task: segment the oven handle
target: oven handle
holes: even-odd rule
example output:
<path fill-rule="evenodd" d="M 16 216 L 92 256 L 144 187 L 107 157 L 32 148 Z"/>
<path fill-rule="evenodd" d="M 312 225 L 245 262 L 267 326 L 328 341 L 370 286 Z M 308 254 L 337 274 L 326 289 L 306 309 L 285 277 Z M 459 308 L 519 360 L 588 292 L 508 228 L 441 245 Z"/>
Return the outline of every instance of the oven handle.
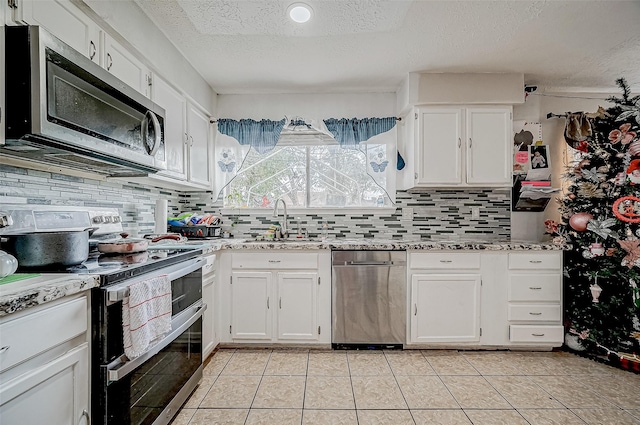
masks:
<path fill-rule="evenodd" d="M 132 360 L 128 360 L 124 354 L 107 365 L 107 384 L 117 381 L 128 375 L 143 364 L 150 358 L 155 355 L 172 342 L 199 319 L 200 319 L 207 308 L 206 304 L 201 301 L 176 316 L 172 321 L 172 330 L 169 334 L 143 354 L 137 357 Z"/>
<path fill-rule="evenodd" d="M 199 257 L 156 271 L 156 275 L 168 275 L 169 279 L 172 281 L 182 277 L 202 267 L 205 262 L 205 258 Z M 122 284 L 111 286 L 104 288 L 106 294 L 107 306 L 121 301 L 125 298 L 129 296 L 129 286 L 134 283 L 145 280 L 150 277 L 147 275 L 143 275 L 137 278 L 129 280 Z"/>

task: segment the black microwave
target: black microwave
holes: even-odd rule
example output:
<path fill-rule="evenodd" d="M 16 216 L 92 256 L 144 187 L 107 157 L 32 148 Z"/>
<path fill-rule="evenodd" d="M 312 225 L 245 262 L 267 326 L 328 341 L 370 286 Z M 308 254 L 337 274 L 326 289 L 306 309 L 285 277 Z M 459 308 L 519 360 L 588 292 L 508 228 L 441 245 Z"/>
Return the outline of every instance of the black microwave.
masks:
<path fill-rule="evenodd" d="M 166 169 L 164 134 L 164 110 L 143 95 L 116 78 L 110 73 L 38 26 L 6 26 L 5 31 L 5 55 L 6 97 L 5 144 L 1 145 L 0 154 L 28 160 L 111 176 L 140 176 Z"/>

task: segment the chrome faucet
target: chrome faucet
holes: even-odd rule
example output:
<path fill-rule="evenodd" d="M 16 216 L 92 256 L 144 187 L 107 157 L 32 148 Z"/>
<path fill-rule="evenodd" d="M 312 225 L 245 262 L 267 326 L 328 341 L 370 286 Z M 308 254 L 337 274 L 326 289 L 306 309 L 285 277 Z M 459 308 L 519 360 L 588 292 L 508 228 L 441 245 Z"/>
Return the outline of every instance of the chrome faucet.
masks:
<path fill-rule="evenodd" d="M 279 198 L 275 201 L 273 213 L 273 217 L 278 217 L 278 204 L 281 200 L 283 207 L 283 222 L 281 225 L 281 230 L 282 238 L 287 238 L 288 236 L 287 219 L 288 218 L 287 213 L 287 208 L 285 200 L 281 198 Z"/>

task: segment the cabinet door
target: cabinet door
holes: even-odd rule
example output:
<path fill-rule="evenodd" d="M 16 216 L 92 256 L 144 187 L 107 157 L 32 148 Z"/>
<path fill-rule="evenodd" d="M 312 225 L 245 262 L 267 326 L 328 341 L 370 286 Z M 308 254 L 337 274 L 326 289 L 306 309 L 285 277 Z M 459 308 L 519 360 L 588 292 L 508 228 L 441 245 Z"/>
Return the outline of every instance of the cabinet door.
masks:
<path fill-rule="evenodd" d="M 480 327 L 480 295 L 481 279 L 479 275 L 467 274 L 436 275 L 420 274 L 413 274 L 412 279 L 411 312 L 411 342 L 422 343 L 478 342 Z"/>
<path fill-rule="evenodd" d="M 123 46 L 109 36 L 105 34 L 104 41 L 104 52 L 103 67 L 116 77 L 129 86 L 146 96 L 149 96 L 149 71 L 147 67 Z"/>
<path fill-rule="evenodd" d="M 278 309 L 278 340 L 318 340 L 317 302 L 318 273 L 303 273 L 277 272 Z"/>
<path fill-rule="evenodd" d="M 273 307 L 270 297 L 272 272 L 233 272 L 231 284 L 231 314 L 232 318 L 231 327 L 232 339 L 255 339 L 270 340 L 272 336 L 271 311 Z"/>
<path fill-rule="evenodd" d="M 467 176 L 467 183 L 472 184 L 499 185 L 511 185 L 512 161 L 511 134 L 512 130 L 511 107 L 499 107 L 497 108 L 468 108 L 466 116 Z"/>
<path fill-rule="evenodd" d="M 68 0 L 51 0 L 45 1 L 24 0 L 16 2 L 13 21 L 42 26 L 58 38 L 96 63 L 100 61 L 99 49 L 100 27 Z"/>
<path fill-rule="evenodd" d="M 185 97 L 156 75 L 154 75 L 153 82 L 151 88 L 152 95 L 151 96 L 152 100 L 160 106 L 165 109 L 164 133 L 167 170 L 160 173 L 181 180 L 186 180 L 186 101 Z"/>
<path fill-rule="evenodd" d="M 207 305 L 207 309 L 203 312 L 202 333 L 203 360 L 206 360 L 213 350 L 215 345 L 215 328 L 214 319 L 215 315 L 214 304 L 214 286 L 215 277 L 204 280 L 203 284 L 202 295 L 203 302 Z"/>
<path fill-rule="evenodd" d="M 89 425 L 89 387 L 88 344 L 85 343 L 44 365 L 7 382 L 3 382 L 0 388 L 0 417 L 3 424 L 34 424 Z"/>
<path fill-rule="evenodd" d="M 417 184 L 434 185 L 453 185 L 462 183 L 461 153 L 462 139 L 462 108 L 425 108 L 418 111 L 419 126 L 417 166 Z"/>
<path fill-rule="evenodd" d="M 209 142 L 210 126 L 209 117 L 194 105 L 187 103 L 187 119 L 189 144 L 189 181 L 207 186 L 211 186 L 211 177 L 212 173 L 210 169 L 211 146 Z"/>

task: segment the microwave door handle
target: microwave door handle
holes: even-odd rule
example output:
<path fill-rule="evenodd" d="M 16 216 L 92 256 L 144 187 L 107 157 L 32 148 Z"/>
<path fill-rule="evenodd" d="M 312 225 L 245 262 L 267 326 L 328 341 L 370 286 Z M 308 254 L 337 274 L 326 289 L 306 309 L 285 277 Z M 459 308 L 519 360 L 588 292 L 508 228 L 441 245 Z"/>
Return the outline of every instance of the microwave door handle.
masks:
<path fill-rule="evenodd" d="M 152 111 L 147 111 L 147 113 L 151 118 L 152 123 L 154 128 L 154 141 L 153 146 L 149 154 L 150 156 L 154 156 L 157 152 L 160 147 L 162 139 L 162 132 L 161 128 L 160 123 L 155 113 L 151 112 Z"/>

